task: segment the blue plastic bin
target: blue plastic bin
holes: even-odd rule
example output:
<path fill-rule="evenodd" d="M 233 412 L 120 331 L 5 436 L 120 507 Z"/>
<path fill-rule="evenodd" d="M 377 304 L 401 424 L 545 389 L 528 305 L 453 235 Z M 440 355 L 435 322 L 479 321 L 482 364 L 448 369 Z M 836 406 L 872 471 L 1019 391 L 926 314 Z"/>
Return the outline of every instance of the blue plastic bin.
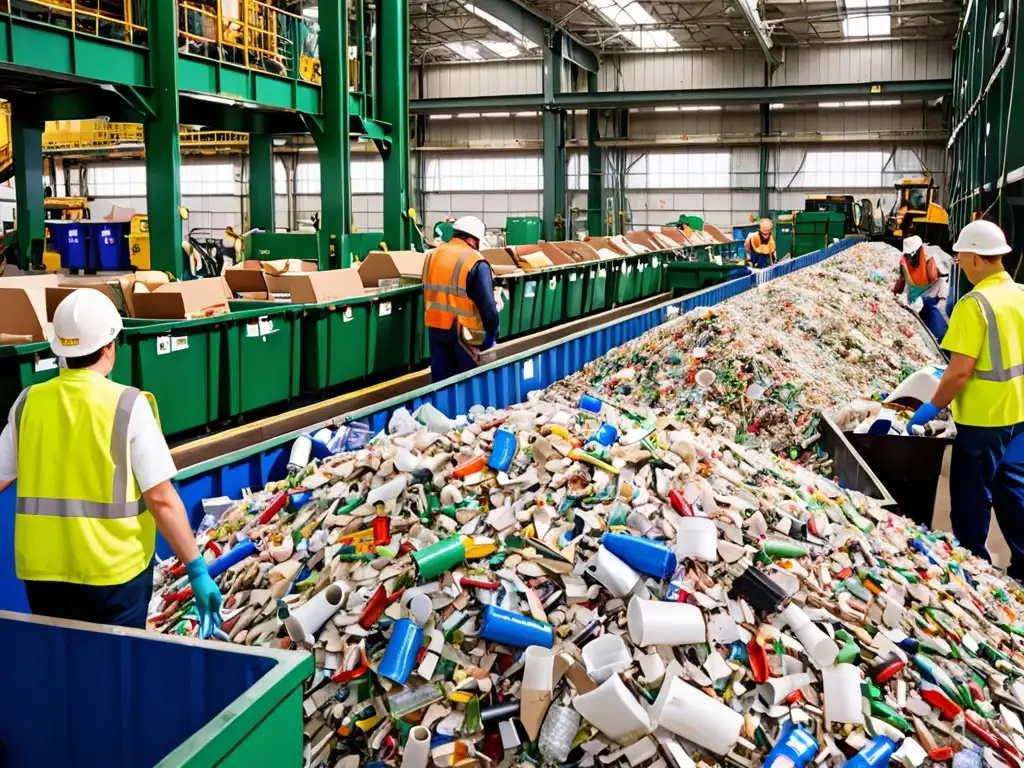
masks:
<path fill-rule="evenodd" d="M 11 766 L 103 766 L 107 768 L 261 765 L 301 765 L 303 743 L 302 686 L 315 669 L 310 654 L 167 637 L 148 632 L 0 612 L 0 652 L 9 661 L 4 672 L 4 696 L 0 706 L 0 764 Z"/>
<path fill-rule="evenodd" d="M 93 268 L 89 260 L 88 225 L 79 221 L 47 221 L 46 226 L 50 232 L 55 250 L 60 254 L 62 267 L 77 270 Z"/>
<path fill-rule="evenodd" d="M 130 222 L 98 222 L 88 224 L 91 249 L 93 253 L 92 263 L 102 270 L 111 270 L 126 271 L 131 269 L 128 236 Z"/>

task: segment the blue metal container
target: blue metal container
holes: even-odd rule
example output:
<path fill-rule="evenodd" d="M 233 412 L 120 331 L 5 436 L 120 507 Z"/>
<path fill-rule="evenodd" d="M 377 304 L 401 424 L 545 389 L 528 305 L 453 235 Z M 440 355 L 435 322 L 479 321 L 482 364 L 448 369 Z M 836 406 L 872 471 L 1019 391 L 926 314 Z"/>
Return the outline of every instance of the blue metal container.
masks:
<path fill-rule="evenodd" d="M 126 271 L 131 269 L 128 235 L 130 226 L 130 222 L 91 222 L 86 225 L 89 230 L 89 237 L 92 254 L 92 263 L 101 270 L 118 271 Z"/>
<path fill-rule="evenodd" d="M 94 268 L 89 258 L 88 235 L 87 224 L 80 221 L 47 221 L 46 226 L 50 233 L 54 249 L 60 254 L 62 267 L 75 270 Z"/>
<path fill-rule="evenodd" d="M 528 393 L 543 388 L 582 369 L 588 363 L 665 322 L 670 305 L 684 312 L 700 306 L 711 306 L 801 268 L 816 264 L 860 241 L 847 239 L 814 253 L 782 262 L 763 270 L 672 301 L 615 322 L 593 327 L 551 344 L 475 369 L 471 372 L 344 415 L 345 420 L 365 423 L 372 434 L 386 429 L 393 412 L 401 407 L 413 411 L 428 402 L 449 416 L 464 413 L 474 404 L 504 408 L 525 401 Z M 285 477 L 291 443 L 299 436 L 312 430 L 307 427 L 187 468 L 176 476 L 175 482 L 195 529 L 203 519 L 202 499 L 222 495 L 240 499 L 242 490 Z M 14 576 L 13 535 L 16 484 L 0 494 L 0 609 L 28 611 L 23 586 Z M 156 549 L 162 558 L 172 553 L 159 536 Z"/>

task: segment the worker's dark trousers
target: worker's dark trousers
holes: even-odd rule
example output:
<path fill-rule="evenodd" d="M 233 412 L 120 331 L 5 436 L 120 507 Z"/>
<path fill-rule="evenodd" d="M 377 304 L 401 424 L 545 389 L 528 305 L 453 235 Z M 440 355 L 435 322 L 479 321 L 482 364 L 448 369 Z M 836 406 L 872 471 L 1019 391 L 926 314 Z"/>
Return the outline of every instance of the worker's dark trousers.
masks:
<path fill-rule="evenodd" d="M 922 297 L 923 306 L 919 313 L 920 318 L 925 325 L 938 342 L 941 342 L 948 328 L 948 320 L 939 305 L 939 299 L 935 297 Z"/>
<path fill-rule="evenodd" d="M 432 382 L 436 383 L 453 376 L 470 371 L 477 367 L 476 363 L 465 351 L 458 342 L 455 329 L 445 330 L 429 328 L 429 345 Z"/>
<path fill-rule="evenodd" d="M 59 582 L 37 581 L 25 581 L 28 602 L 33 614 L 124 627 L 144 629 L 153 586 L 154 566 L 152 562 L 142 573 L 122 585 L 94 586 Z"/>
<path fill-rule="evenodd" d="M 984 427 L 957 425 L 957 436 L 953 446 L 950 476 L 951 520 L 954 534 L 963 546 L 978 556 L 991 560 L 986 545 L 990 524 L 991 509 L 995 511 L 1000 529 L 1010 548 L 1011 558 L 1008 575 L 1024 581 L 1024 423 L 1011 427 Z"/>

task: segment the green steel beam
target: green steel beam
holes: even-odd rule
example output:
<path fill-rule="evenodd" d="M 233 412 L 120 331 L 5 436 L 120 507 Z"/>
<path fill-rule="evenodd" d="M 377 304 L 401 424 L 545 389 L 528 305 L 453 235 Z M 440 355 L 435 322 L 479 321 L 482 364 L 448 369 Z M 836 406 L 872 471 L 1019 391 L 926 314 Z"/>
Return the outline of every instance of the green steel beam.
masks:
<path fill-rule="evenodd" d="M 634 107 L 683 105 L 696 103 L 711 104 L 811 103 L 820 101 L 907 98 L 934 98 L 950 95 L 953 90 L 949 79 L 905 81 L 858 84 L 835 84 L 804 86 L 779 86 L 655 91 L 562 93 L 554 96 L 553 106 L 562 109 L 618 109 Z M 434 114 L 525 109 L 539 109 L 546 101 L 543 93 L 500 96 L 430 99 L 418 99 L 411 102 L 411 112 L 418 114 Z"/>
<path fill-rule="evenodd" d="M 590 109 L 587 116 L 588 126 L 588 150 L 587 227 L 589 236 L 602 236 L 604 232 L 604 226 L 603 151 L 598 142 L 600 138 L 599 123 L 600 112 L 596 109 Z M 594 73 L 588 73 L 588 91 L 596 91 L 598 87 L 598 76 Z"/>
<path fill-rule="evenodd" d="M 542 233 L 545 240 L 552 241 L 565 237 L 566 207 L 566 170 L 564 140 L 564 113 L 556 108 L 546 105 L 542 111 L 543 158 Z M 561 90 L 561 58 L 549 48 L 544 48 L 543 75 L 546 102 L 551 103 Z M 563 227 L 561 237 L 556 234 L 557 227 Z"/>
<path fill-rule="evenodd" d="M 232 100 L 240 106 L 256 108 L 292 110 L 315 114 L 321 113 L 321 87 L 294 77 L 283 76 L 196 56 L 183 55 L 178 58 L 178 75 L 180 89 L 184 92 L 193 92 L 212 95 Z M 321 38 L 321 54 L 324 49 Z"/>
<path fill-rule="evenodd" d="M 319 266 L 321 270 L 350 266 L 351 262 L 348 240 L 352 224 L 350 187 L 349 92 L 348 59 L 348 25 L 347 4 L 341 0 L 322 0 L 319 4 L 319 18 L 320 30 L 319 47 L 322 73 L 323 122 L 307 119 L 307 125 L 317 146 L 321 173 L 321 218 Z"/>
<path fill-rule="evenodd" d="M 408 0 L 377 0 L 378 18 L 377 30 L 380 50 L 388 52 L 376 62 L 379 80 L 377 109 L 381 120 L 391 125 L 391 146 L 377 144 L 383 157 L 383 226 L 384 238 L 390 249 L 409 250 L 413 240 L 413 221 L 409 215 L 411 200 L 409 195 L 410 129 L 409 104 L 409 37 Z"/>
<path fill-rule="evenodd" d="M 266 134 L 249 134 L 249 187 L 250 209 L 250 227 L 259 228 L 271 234 L 275 229 L 274 162 L 273 149 L 273 137 Z"/>
<path fill-rule="evenodd" d="M 11 119 L 13 154 L 15 173 L 17 242 L 19 250 L 19 266 L 23 269 L 41 265 L 44 247 L 45 229 L 42 138 L 43 123 L 27 120 L 25 110 L 19 109 L 19 103 L 12 104 Z"/>
<path fill-rule="evenodd" d="M 531 41 L 544 48 L 554 47 L 558 55 L 572 61 L 587 71 L 598 72 L 599 62 L 597 54 L 556 27 L 550 21 L 539 16 L 513 0 L 471 0 L 470 5 L 510 25 Z"/>
<path fill-rule="evenodd" d="M 179 114 L 177 53 L 177 5 L 161 0 L 148 0 L 149 44 L 150 70 L 153 82 L 149 100 L 155 114 L 144 121 L 144 133 L 146 149 L 147 194 L 151 263 L 153 269 L 169 272 L 179 279 L 185 274 L 182 248 L 182 221 L 177 210 L 181 204 L 180 183 Z"/>
<path fill-rule="evenodd" d="M 759 165 L 759 213 L 761 217 L 767 217 L 769 212 L 768 173 L 769 147 L 765 140 L 770 133 L 770 111 L 769 104 L 763 103 L 759 106 L 761 124 L 760 130 Z"/>

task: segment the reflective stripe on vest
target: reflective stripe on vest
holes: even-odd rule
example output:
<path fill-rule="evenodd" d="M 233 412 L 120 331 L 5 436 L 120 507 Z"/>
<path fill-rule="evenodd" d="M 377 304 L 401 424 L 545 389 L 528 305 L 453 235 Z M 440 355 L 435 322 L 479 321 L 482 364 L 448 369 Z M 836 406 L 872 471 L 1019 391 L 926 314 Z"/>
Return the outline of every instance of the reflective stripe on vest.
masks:
<path fill-rule="evenodd" d="M 16 514 L 74 518 L 88 518 L 112 520 L 138 516 L 143 510 L 142 501 L 127 501 L 128 472 L 128 436 L 130 417 L 135 403 L 140 394 L 140 390 L 126 386 L 120 394 L 115 411 L 110 446 L 110 454 L 114 464 L 111 499 L 110 503 L 72 499 L 61 499 L 18 496 L 16 500 Z M 15 419 L 15 435 L 20 431 L 22 416 L 31 386 L 24 391 L 16 406 Z"/>
<path fill-rule="evenodd" d="M 979 291 L 972 291 L 963 298 L 972 298 L 977 302 L 985 317 L 987 325 L 987 339 L 992 366 L 991 370 L 986 371 L 975 369 L 972 375 L 982 380 L 1000 382 L 1007 382 L 1024 375 L 1024 362 L 1008 367 L 1004 367 L 1000 335 L 995 312 L 989 300 Z"/>
<path fill-rule="evenodd" d="M 477 343 L 483 339 L 483 324 L 478 311 L 468 294 L 467 285 L 469 271 L 483 258 L 467 245 L 459 245 L 454 242 L 440 247 L 429 255 L 425 265 L 423 278 L 425 319 L 426 326 L 447 330 L 458 320 L 460 326 L 470 331 Z M 456 262 L 449 269 L 448 265 L 454 257 Z"/>

